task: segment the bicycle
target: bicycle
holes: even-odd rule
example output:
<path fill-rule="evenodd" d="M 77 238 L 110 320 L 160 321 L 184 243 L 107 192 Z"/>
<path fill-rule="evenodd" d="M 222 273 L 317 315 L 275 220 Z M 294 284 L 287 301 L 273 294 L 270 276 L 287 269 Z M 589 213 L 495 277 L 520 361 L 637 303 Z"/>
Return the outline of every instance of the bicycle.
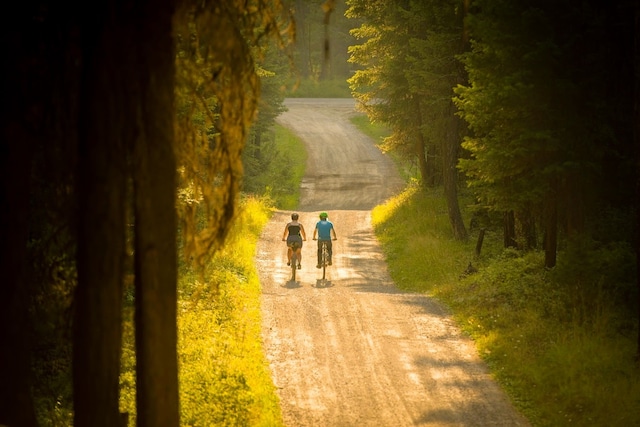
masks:
<path fill-rule="evenodd" d="M 297 251 L 301 246 L 299 242 L 293 242 L 291 246 L 292 252 L 292 254 L 290 264 L 292 272 L 291 281 L 295 281 L 296 279 L 296 270 L 300 268 Z"/>
<path fill-rule="evenodd" d="M 320 264 L 322 268 L 322 279 L 324 282 L 326 275 L 326 268 L 329 264 L 330 259 L 328 245 L 328 241 L 324 240 L 320 241 L 321 247 L 321 253 Z"/>

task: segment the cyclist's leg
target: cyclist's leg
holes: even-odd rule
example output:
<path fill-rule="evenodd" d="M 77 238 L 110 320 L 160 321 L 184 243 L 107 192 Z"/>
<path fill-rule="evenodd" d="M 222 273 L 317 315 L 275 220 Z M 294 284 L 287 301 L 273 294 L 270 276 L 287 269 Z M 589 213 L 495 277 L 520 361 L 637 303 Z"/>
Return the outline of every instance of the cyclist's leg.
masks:
<path fill-rule="evenodd" d="M 302 241 L 301 239 L 296 241 L 294 244 L 293 249 L 295 252 L 296 257 L 296 261 L 298 268 L 300 268 L 302 256 L 301 250 L 302 246 Z"/>
<path fill-rule="evenodd" d="M 321 268 L 322 250 L 322 240 L 318 240 L 317 255 L 317 268 Z"/>
<path fill-rule="evenodd" d="M 332 265 L 332 242 L 333 241 L 329 240 L 327 242 L 327 247 L 329 259 L 328 260 L 328 265 Z"/>
<path fill-rule="evenodd" d="M 287 263 L 288 267 L 290 265 L 292 256 L 293 250 L 289 242 L 287 242 Z"/>

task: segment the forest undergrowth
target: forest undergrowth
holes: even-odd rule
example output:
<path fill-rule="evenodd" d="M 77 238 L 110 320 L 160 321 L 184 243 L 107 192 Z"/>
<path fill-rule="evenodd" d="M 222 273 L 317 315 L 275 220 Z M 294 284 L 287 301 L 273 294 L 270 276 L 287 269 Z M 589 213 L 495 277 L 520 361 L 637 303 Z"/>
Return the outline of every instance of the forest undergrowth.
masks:
<path fill-rule="evenodd" d="M 558 258 L 558 265 L 550 270 L 544 268 L 544 253 L 540 251 L 522 251 L 504 248 L 500 220 L 487 225 L 480 254 L 475 253 L 480 228 L 470 229 L 471 237 L 466 243 L 453 240 L 442 188 L 423 189 L 410 179 L 404 192 L 373 209 L 372 219 L 376 235 L 382 246 L 391 276 L 399 288 L 427 294 L 445 305 L 462 330 L 473 339 L 480 355 L 488 365 L 492 374 L 520 411 L 536 426 L 640 426 L 640 369 L 635 360 L 638 331 L 635 256 L 631 246 L 620 231 L 625 229 L 609 218 L 608 243 L 595 240 L 566 242 Z M 377 141 L 385 134 L 385 130 L 358 116 L 353 123 Z M 463 190 L 460 200 L 466 224 L 470 224 L 473 198 Z M 400 163 L 399 168 L 410 175 L 411 169 Z"/>
<path fill-rule="evenodd" d="M 254 173 L 244 177 L 244 191 L 237 210 L 238 214 L 223 248 L 208 261 L 202 270 L 182 262 L 179 269 L 178 286 L 178 347 L 181 426 L 254 426 L 277 427 L 283 425 L 279 403 L 262 347 L 260 303 L 261 289 L 254 261 L 257 241 L 275 206 L 281 209 L 294 209 L 298 202 L 299 186 L 304 173 L 306 154 L 301 141 L 285 128 L 276 125 L 263 141 L 260 168 L 250 168 Z M 125 325 L 125 342 L 122 361 L 121 390 L 121 411 L 130 413 L 130 422 L 135 420 L 135 368 L 133 322 L 133 306 L 130 304 Z"/>
<path fill-rule="evenodd" d="M 239 213 L 225 247 L 208 262 L 203 271 L 182 263 L 179 274 L 178 291 L 178 347 L 181 426 L 281 426 L 281 416 L 275 391 L 261 346 L 260 297 L 261 290 L 253 258 L 259 234 L 269 218 L 271 201 L 247 196 L 240 204 Z M 130 425 L 135 425 L 135 368 L 133 322 L 133 307 L 129 306 L 125 323 L 125 342 L 122 360 L 121 391 L 121 412 L 129 412 Z"/>
<path fill-rule="evenodd" d="M 621 300 L 615 288 L 623 286 L 618 280 L 631 280 L 633 276 L 633 258 L 628 249 L 590 248 L 591 256 L 585 260 L 585 247 L 568 248 L 564 260 L 553 270 L 543 269 L 544 254 L 540 251 L 524 252 L 502 249 L 502 238 L 498 230 L 487 231 L 481 256 L 474 255 L 476 241 L 456 242 L 450 236 L 446 207 L 440 188 L 426 192 L 415 186 L 409 186 L 402 194 L 375 209 L 372 216 L 376 234 L 382 245 L 392 278 L 401 289 L 425 293 L 446 305 L 460 327 L 474 340 L 479 353 L 489 366 L 493 375 L 519 409 L 535 426 L 623 426 L 640 425 L 640 371 L 634 362 L 637 328 L 633 307 Z"/>

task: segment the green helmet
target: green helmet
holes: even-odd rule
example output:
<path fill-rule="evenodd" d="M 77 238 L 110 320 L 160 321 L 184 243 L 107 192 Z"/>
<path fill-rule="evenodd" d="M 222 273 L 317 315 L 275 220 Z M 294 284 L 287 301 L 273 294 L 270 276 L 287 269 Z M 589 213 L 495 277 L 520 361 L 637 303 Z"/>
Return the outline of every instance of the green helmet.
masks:
<path fill-rule="evenodd" d="M 320 213 L 319 217 L 322 219 L 326 219 L 328 216 L 329 215 L 325 212 L 321 212 L 323 213 Z"/>

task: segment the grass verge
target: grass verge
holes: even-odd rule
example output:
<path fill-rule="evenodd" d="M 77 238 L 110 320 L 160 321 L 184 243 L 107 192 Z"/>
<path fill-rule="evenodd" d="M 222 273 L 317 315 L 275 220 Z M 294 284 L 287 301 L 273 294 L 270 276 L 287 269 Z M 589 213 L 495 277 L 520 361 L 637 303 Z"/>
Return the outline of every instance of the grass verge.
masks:
<path fill-rule="evenodd" d="M 351 91 L 345 78 L 343 79 L 334 79 L 320 80 L 309 78 L 305 79 L 301 79 L 298 84 L 287 96 L 293 98 L 352 98 Z M 295 86 L 293 83 L 291 86 Z"/>
<path fill-rule="evenodd" d="M 486 253 L 478 259 L 473 256 L 475 245 L 471 242 L 456 242 L 451 238 L 446 210 L 439 191 L 425 192 L 409 185 L 408 190 L 373 210 L 372 218 L 376 234 L 382 244 L 391 275 L 399 288 L 428 294 L 446 305 L 459 325 L 475 342 L 480 355 L 488 364 L 495 378 L 507 392 L 516 406 L 537 426 L 587 425 L 592 426 L 640 426 L 640 372 L 633 362 L 636 325 L 630 312 L 624 312 L 605 291 L 593 298 L 562 281 L 558 271 L 548 271 L 542 268 L 544 254 L 539 252 L 522 253 L 514 250 L 501 251 L 498 233 L 485 238 Z M 464 275 L 466 266 L 472 260 L 479 271 L 471 275 Z"/>
<path fill-rule="evenodd" d="M 269 162 L 261 178 L 277 187 L 267 187 L 266 195 L 257 197 L 245 195 L 238 208 L 238 214 L 224 248 L 215 255 L 203 273 L 182 265 L 179 272 L 178 285 L 178 347 L 181 426 L 238 426 L 279 427 L 283 425 L 277 393 L 273 384 L 262 347 L 260 302 L 261 289 L 254 261 L 254 256 L 259 235 L 271 216 L 273 204 L 282 209 L 294 209 L 299 202 L 299 188 L 305 169 L 307 155 L 302 143 L 296 136 L 284 127 L 276 125 L 274 129 L 275 151 L 278 161 Z M 129 297 L 129 307 L 125 316 L 122 364 L 120 411 L 130 413 L 130 425 L 135 425 L 135 361 L 132 301 Z"/>
<path fill-rule="evenodd" d="M 268 220 L 271 212 L 266 202 L 249 196 L 243 200 L 229 240 L 223 249 L 215 255 L 203 274 L 187 267 L 181 268 L 179 277 L 178 332 L 178 348 L 181 426 L 282 426 L 281 415 L 275 390 L 261 345 L 260 283 L 255 269 L 253 256 L 260 232 Z M 130 311 L 125 326 L 125 341 L 121 382 L 121 411 L 130 413 L 131 425 L 135 425 L 135 365 L 132 315 Z"/>
<path fill-rule="evenodd" d="M 274 180 L 285 180 L 280 191 L 272 195 L 275 205 L 284 210 L 293 210 L 298 206 L 300 193 L 299 188 L 306 169 L 307 153 L 302 142 L 293 132 L 279 125 L 275 125 L 274 129 L 275 137 L 275 144 L 282 158 L 282 164 L 278 164 L 278 170 L 272 172 L 273 175 L 279 175 L 279 178 L 274 177 Z"/>
<path fill-rule="evenodd" d="M 640 370 L 634 360 L 638 324 L 635 313 L 615 293 L 621 282 L 634 277 L 632 251 L 628 248 L 611 247 L 565 250 L 561 258 L 566 260 L 551 271 L 543 269 L 543 253 L 503 250 L 500 230 L 486 232 L 481 257 L 474 256 L 475 241 L 459 242 L 452 239 L 446 205 L 440 189 L 425 191 L 410 182 L 405 191 L 372 210 L 372 220 L 376 234 L 383 248 L 390 273 L 399 288 L 427 294 L 447 306 L 458 324 L 474 341 L 480 355 L 487 363 L 493 375 L 517 407 L 535 426 L 640 426 Z M 357 126 L 373 137 L 380 139 L 364 121 Z M 464 272 L 471 261 L 478 271 L 471 275 Z M 463 194 L 460 205 L 466 206 Z M 469 212 L 462 215 L 468 220 Z"/>

